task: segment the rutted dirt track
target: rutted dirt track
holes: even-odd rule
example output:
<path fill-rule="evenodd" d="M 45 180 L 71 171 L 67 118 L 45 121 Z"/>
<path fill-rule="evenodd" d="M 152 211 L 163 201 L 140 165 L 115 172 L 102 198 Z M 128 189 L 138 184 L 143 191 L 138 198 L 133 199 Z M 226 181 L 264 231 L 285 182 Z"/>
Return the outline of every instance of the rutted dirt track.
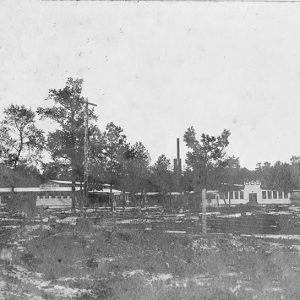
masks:
<path fill-rule="evenodd" d="M 49 211 L 43 214 L 42 224 L 39 217 L 29 220 L 20 214 L 13 214 L 2 208 L 0 214 L 1 255 L 0 268 L 0 298 L 7 299 L 164 299 L 300 299 L 300 289 L 297 284 L 300 280 L 300 238 L 299 233 L 300 211 L 295 207 L 278 211 L 268 211 L 256 210 L 237 212 L 214 211 L 208 213 L 208 237 L 200 236 L 201 228 L 198 213 L 188 212 L 171 213 L 155 207 L 140 211 L 127 209 L 118 211 L 113 218 L 109 211 L 89 209 L 86 213 L 86 218 L 82 220 L 81 213 Z"/>

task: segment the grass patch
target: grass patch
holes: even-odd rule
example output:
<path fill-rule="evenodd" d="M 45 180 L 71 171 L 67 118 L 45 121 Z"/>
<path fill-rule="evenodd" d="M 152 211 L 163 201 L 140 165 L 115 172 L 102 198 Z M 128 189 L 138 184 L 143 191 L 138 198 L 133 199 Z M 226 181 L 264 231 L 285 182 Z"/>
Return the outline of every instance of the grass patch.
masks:
<path fill-rule="evenodd" d="M 191 235 L 186 236 L 169 234 L 155 231 L 148 231 L 126 230 L 115 227 L 110 229 L 96 227 L 88 220 L 80 220 L 75 227 L 67 224 L 52 224 L 50 230 L 38 231 L 24 231 L 20 237 L 28 237 L 23 244 L 25 251 L 14 259 L 14 263 L 22 265 L 31 271 L 41 273 L 44 280 L 76 289 L 83 289 L 88 291 L 80 295 L 79 299 L 252 299 L 253 295 L 261 299 L 279 299 L 282 295 L 287 296 L 291 299 L 298 299 L 300 290 L 297 283 L 300 279 L 299 254 L 288 245 L 273 246 L 272 242 L 252 237 L 243 237 L 227 235 L 203 238 Z"/>

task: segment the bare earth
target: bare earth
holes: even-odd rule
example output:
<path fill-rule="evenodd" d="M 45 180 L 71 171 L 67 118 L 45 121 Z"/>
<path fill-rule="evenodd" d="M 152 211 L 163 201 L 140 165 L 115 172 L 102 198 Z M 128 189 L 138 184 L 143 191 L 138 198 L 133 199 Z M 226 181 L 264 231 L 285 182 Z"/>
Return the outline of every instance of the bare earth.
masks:
<path fill-rule="evenodd" d="M 106 209 L 88 210 L 83 220 L 79 211 L 75 213 L 52 211 L 45 211 L 42 224 L 39 218 L 29 220 L 18 214 L 13 214 L 2 208 L 0 214 L 1 259 L 0 264 L 0 299 L 7 299 L 300 299 L 300 234 L 299 230 L 300 212 L 296 206 L 279 211 L 255 211 L 231 212 L 217 211 L 208 213 L 208 236 L 202 236 L 198 214 L 186 211 L 174 213 L 163 211 L 157 206 L 139 211 L 127 209 L 118 211 L 114 217 Z"/>

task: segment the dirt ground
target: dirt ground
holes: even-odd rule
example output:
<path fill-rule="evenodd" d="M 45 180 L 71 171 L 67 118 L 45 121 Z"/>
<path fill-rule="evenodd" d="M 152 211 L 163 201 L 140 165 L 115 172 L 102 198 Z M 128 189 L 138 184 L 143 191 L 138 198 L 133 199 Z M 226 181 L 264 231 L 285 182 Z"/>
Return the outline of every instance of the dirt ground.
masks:
<path fill-rule="evenodd" d="M 297 233 L 300 212 L 294 206 L 283 211 L 213 212 L 208 213 L 208 235 L 202 237 L 198 214 L 186 211 L 174 213 L 165 212 L 158 208 L 150 208 L 138 213 L 134 210 L 120 211 L 114 217 L 107 211 L 90 209 L 86 213 L 86 219 L 82 218 L 81 212 L 74 213 L 48 210 L 41 218 L 29 219 L 20 214 L 13 214 L 4 210 L 0 214 L 1 257 L 0 262 L 0 299 L 237 299 L 300 299 L 300 237 Z M 253 232 L 241 224 L 256 224 Z"/>

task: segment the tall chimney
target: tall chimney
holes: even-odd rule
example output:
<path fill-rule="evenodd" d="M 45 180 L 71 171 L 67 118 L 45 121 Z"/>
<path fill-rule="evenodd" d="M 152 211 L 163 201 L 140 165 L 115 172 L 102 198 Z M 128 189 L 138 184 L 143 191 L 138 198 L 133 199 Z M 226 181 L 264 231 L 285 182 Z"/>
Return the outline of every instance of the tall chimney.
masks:
<path fill-rule="evenodd" d="M 180 176 L 182 172 L 181 165 L 180 150 L 180 141 L 178 137 L 177 140 L 177 152 L 176 167 L 176 172 L 177 176 Z"/>
<path fill-rule="evenodd" d="M 177 158 L 174 159 L 174 172 L 176 175 L 176 176 L 180 177 L 182 173 L 181 159 L 180 156 L 180 149 L 179 138 L 177 138 Z"/>
<path fill-rule="evenodd" d="M 180 155 L 180 151 L 179 138 L 177 138 L 177 160 L 179 163 Z"/>

